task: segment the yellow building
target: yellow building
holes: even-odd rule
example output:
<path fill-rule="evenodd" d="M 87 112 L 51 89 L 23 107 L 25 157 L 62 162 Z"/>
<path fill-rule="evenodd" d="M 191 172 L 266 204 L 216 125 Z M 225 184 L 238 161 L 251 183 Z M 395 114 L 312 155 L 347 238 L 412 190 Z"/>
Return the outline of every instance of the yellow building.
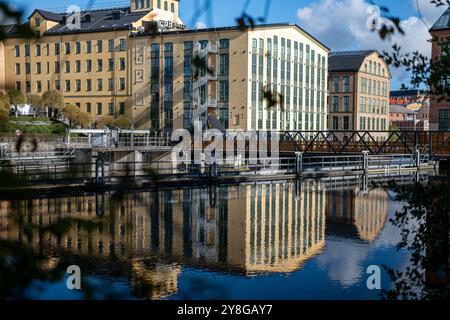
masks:
<path fill-rule="evenodd" d="M 125 114 L 131 117 L 135 128 L 159 130 L 191 127 L 193 120 L 200 119 L 217 127 L 266 130 L 323 130 L 327 128 L 327 100 L 328 48 L 295 24 L 260 25 L 251 29 L 234 27 L 188 30 L 179 18 L 178 1 L 144 0 L 131 0 L 131 7 L 83 11 L 77 14 L 62 14 L 36 9 L 27 22 L 40 38 L 26 39 L 19 35 L 17 25 L 5 27 L 7 35 L 0 45 L 0 90 L 16 90 L 40 94 L 50 89 L 61 90 L 67 103 L 72 103 L 96 117 Z M 278 103 L 273 107 L 263 92 L 270 92 Z"/>

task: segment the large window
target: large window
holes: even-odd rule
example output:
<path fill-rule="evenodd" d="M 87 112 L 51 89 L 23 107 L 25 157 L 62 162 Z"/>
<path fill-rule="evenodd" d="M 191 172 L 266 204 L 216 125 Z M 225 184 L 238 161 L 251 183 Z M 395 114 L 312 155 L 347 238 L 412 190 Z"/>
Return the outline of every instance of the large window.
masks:
<path fill-rule="evenodd" d="M 332 99 L 332 111 L 334 112 L 338 112 L 339 106 L 339 97 L 337 96 L 333 96 Z"/>
<path fill-rule="evenodd" d="M 439 113 L 439 130 L 442 131 L 450 131 L 450 109 L 445 109 L 447 110 L 440 110 Z"/>

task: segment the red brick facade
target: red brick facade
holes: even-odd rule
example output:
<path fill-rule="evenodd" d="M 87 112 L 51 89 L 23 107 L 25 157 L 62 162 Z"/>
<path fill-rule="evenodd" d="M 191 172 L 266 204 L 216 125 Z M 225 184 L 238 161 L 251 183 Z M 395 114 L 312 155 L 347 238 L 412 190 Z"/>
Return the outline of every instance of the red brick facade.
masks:
<path fill-rule="evenodd" d="M 441 110 L 450 110 L 450 102 L 444 101 L 439 103 L 436 98 L 432 96 L 431 98 L 430 113 L 430 130 L 438 130 L 443 128 L 439 128 L 439 117 Z M 450 29 L 445 29 L 443 30 L 431 30 L 430 32 L 433 38 L 432 45 L 432 59 L 440 59 L 441 53 L 441 48 L 438 44 L 445 41 L 450 37 Z"/>

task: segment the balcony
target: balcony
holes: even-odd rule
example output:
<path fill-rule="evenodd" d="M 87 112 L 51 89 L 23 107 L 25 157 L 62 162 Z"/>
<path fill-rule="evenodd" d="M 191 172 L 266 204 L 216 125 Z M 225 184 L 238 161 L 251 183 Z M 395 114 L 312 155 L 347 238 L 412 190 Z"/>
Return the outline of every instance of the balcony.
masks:
<path fill-rule="evenodd" d="M 193 91 L 197 90 L 201 87 L 205 85 L 210 81 L 217 81 L 217 79 L 218 79 L 216 75 L 207 74 L 207 75 L 199 77 L 196 81 L 193 82 Z"/>
<path fill-rule="evenodd" d="M 201 44 L 199 43 L 197 43 L 194 47 L 193 53 L 200 58 L 203 58 L 209 55 L 210 54 L 217 54 L 218 52 L 218 48 L 217 44 L 208 44 L 205 48 L 201 48 Z"/>

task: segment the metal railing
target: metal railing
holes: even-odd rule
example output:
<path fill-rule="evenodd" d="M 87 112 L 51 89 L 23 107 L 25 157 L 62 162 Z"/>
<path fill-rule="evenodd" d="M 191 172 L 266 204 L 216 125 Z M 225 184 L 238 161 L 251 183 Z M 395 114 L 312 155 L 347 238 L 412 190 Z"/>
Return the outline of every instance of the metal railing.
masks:
<path fill-rule="evenodd" d="M 19 178 L 30 183 L 38 183 L 44 181 L 49 181 L 53 183 L 61 183 L 76 182 L 80 183 L 97 182 L 145 181 L 149 181 L 157 179 L 175 179 L 184 178 L 188 179 L 244 176 L 277 176 L 314 173 L 345 172 L 345 173 L 360 172 L 364 169 L 364 155 L 347 155 L 345 156 L 322 156 L 269 158 L 265 159 L 241 159 L 237 157 L 231 160 L 222 160 L 214 164 L 208 164 L 203 161 L 198 163 L 181 161 L 170 161 L 166 160 L 149 162 L 120 162 L 114 163 L 106 162 L 101 165 L 97 163 L 80 163 L 60 162 L 56 161 L 47 163 L 27 161 L 19 161 L 14 164 L 4 164 L 0 166 L 0 171 L 5 171 L 13 173 Z M 428 156 L 421 157 L 419 163 L 410 155 L 394 155 L 392 156 L 369 156 L 367 171 L 390 168 L 397 169 L 416 168 L 428 164 Z"/>

